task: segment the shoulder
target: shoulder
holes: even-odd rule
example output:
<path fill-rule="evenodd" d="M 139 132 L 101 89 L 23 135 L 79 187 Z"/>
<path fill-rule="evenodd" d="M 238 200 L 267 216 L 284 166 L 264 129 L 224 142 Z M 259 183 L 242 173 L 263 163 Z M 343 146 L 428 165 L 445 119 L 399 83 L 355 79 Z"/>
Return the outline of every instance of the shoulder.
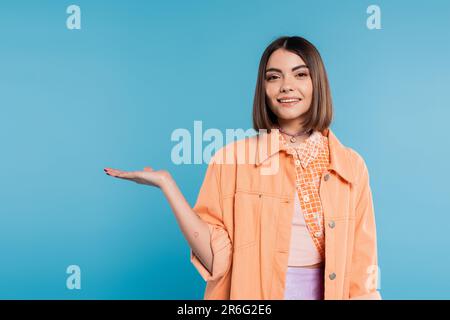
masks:
<path fill-rule="evenodd" d="M 354 181 L 357 185 L 363 183 L 368 182 L 365 180 L 368 180 L 369 176 L 368 168 L 366 162 L 361 154 L 354 149 L 350 147 L 345 147 L 347 151 L 348 157 L 350 164 L 351 168 L 353 169 Z"/>
<path fill-rule="evenodd" d="M 353 148 L 343 143 L 336 137 L 334 133 L 330 131 L 329 137 L 330 149 L 332 143 L 334 152 L 333 150 L 334 156 L 340 157 L 339 161 L 340 167 L 346 172 L 348 176 L 353 178 L 353 182 L 358 183 L 364 176 L 368 175 L 368 171 L 365 159 L 363 157 L 360 153 Z"/>
<path fill-rule="evenodd" d="M 328 137 L 328 141 L 330 153 L 332 158 L 334 157 L 337 168 L 342 170 L 341 171 L 352 181 L 357 183 L 363 175 L 367 174 L 367 166 L 365 161 L 362 155 L 354 149 L 348 145 L 344 144 L 338 139 L 333 131 L 326 129 L 323 134 Z"/>
<path fill-rule="evenodd" d="M 345 147 L 345 148 L 347 151 L 348 156 L 349 160 L 353 166 L 359 169 L 364 168 L 366 168 L 366 163 L 364 159 L 361 154 L 354 149 L 350 147 Z"/>
<path fill-rule="evenodd" d="M 258 140 L 258 136 L 254 135 L 235 140 L 226 144 L 217 150 L 212 157 L 210 163 L 220 166 L 227 165 L 231 165 L 247 163 L 253 163 L 257 148 Z"/>

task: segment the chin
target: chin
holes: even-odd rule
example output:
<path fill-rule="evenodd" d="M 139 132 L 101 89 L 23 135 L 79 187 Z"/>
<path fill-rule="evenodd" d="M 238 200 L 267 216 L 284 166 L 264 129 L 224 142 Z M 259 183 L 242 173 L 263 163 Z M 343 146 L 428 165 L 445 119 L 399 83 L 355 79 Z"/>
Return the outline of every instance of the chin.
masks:
<path fill-rule="evenodd" d="M 278 115 L 277 116 L 282 119 L 285 120 L 292 120 L 298 118 L 307 111 L 295 110 L 287 110 L 279 109 Z"/>

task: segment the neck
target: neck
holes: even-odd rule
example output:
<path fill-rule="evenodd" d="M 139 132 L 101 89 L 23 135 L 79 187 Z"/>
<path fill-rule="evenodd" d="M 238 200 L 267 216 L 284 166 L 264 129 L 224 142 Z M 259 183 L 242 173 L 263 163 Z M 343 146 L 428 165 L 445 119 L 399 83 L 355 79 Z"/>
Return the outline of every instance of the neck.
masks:
<path fill-rule="evenodd" d="M 280 119 L 278 119 L 278 122 L 280 127 L 283 131 L 293 135 L 303 132 L 304 130 L 303 126 L 300 124 L 298 120 L 294 121 L 290 120 L 291 121 L 287 121 Z"/>

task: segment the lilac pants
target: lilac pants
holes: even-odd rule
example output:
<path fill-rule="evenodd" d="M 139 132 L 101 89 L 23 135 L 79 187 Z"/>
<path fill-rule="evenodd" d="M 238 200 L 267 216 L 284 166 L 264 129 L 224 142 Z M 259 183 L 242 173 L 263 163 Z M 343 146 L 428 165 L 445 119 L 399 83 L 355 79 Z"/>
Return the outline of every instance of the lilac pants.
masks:
<path fill-rule="evenodd" d="M 292 267 L 288 267 L 286 275 L 286 283 L 284 299 L 287 300 L 323 300 L 324 290 L 324 268 L 310 268 Z"/>

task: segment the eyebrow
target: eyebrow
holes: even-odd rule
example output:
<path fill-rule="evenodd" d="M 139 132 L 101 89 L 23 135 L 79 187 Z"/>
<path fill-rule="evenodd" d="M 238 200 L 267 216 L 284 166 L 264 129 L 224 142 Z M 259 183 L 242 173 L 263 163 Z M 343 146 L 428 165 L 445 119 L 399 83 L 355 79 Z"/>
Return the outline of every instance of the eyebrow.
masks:
<path fill-rule="evenodd" d="M 299 65 L 293 68 L 292 67 L 292 71 L 295 71 L 301 68 L 308 68 L 308 66 L 304 64 L 303 65 Z M 272 71 L 273 71 L 281 73 L 283 72 L 279 69 L 275 68 L 270 68 L 265 70 L 266 73 Z"/>

